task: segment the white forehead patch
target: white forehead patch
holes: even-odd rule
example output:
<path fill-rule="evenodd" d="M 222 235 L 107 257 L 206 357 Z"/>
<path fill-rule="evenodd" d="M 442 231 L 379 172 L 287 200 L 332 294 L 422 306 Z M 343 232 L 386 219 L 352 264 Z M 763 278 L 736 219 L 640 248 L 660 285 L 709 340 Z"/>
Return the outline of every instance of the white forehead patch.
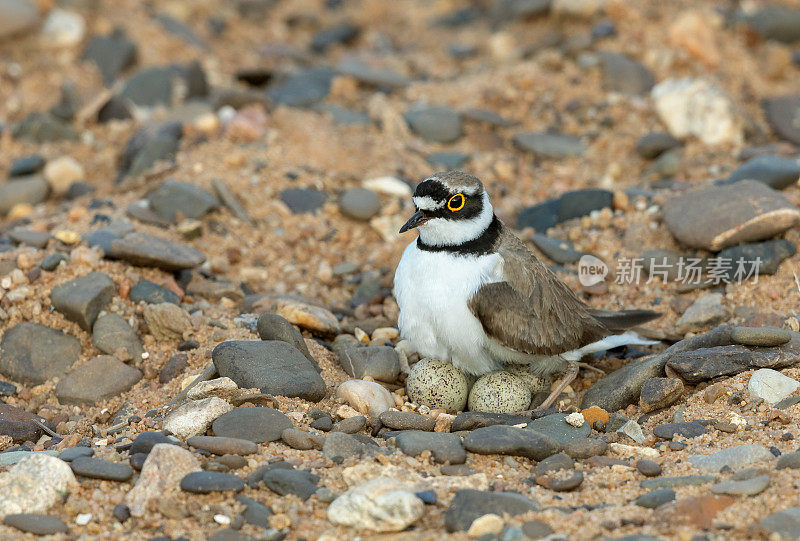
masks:
<path fill-rule="evenodd" d="M 413 200 L 418 209 L 423 210 L 431 211 L 436 210 L 444 206 L 444 202 L 437 202 L 429 196 L 414 196 Z"/>

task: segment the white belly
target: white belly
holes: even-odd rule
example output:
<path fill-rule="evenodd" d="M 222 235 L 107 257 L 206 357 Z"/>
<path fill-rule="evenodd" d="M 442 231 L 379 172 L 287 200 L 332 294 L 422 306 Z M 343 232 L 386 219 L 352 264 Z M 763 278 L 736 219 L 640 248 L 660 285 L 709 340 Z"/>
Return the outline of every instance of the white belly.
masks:
<path fill-rule="evenodd" d="M 480 323 L 468 308 L 468 301 L 483 284 L 502 281 L 502 265 L 500 256 L 496 254 L 477 256 L 462 256 L 444 252 L 431 252 L 418 250 L 415 240 L 406 248 L 396 271 L 394 282 L 394 294 L 400 308 L 399 323 L 401 337 L 407 339 L 421 355 L 433 357 L 453 364 L 464 371 L 478 375 L 497 369 L 499 364 L 490 356 L 487 343 L 488 339 Z"/>

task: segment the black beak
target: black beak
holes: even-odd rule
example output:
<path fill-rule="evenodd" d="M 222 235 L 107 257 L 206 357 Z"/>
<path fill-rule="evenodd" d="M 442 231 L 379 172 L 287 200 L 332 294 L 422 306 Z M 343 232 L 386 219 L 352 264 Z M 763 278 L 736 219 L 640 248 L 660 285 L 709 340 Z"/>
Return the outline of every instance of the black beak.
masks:
<path fill-rule="evenodd" d="M 430 218 L 426 217 L 421 211 L 417 211 L 412 216 L 402 227 L 399 232 L 401 234 L 409 230 L 417 227 L 427 222 Z"/>

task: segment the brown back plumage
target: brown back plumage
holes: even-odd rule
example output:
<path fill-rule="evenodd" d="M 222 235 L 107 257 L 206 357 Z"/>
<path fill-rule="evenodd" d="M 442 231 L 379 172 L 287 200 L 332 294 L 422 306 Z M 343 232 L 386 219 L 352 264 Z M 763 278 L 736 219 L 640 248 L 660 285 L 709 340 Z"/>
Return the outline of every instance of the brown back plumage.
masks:
<path fill-rule="evenodd" d="M 595 317 L 592 310 L 580 300 L 570 288 L 542 263 L 535 256 L 518 237 L 504 227 L 495 245 L 495 250 L 503 259 L 503 270 L 506 281 L 488 284 L 481 287 L 469 303 L 471 311 L 481 322 L 486 333 L 506 347 L 529 354 L 544 355 L 554 355 L 580 348 L 597 341 L 620 329 L 620 324 L 626 322 L 636 325 L 657 317 L 657 313 L 646 311 L 632 311 L 633 317 L 624 318 L 625 313 L 594 311 L 600 317 Z"/>

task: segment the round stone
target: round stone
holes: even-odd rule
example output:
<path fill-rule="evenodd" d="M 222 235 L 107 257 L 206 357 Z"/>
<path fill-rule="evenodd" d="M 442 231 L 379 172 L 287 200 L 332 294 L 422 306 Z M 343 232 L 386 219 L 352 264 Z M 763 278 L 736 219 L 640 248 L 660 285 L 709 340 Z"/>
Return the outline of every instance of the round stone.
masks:
<path fill-rule="evenodd" d="M 380 209 L 380 202 L 376 193 L 371 190 L 364 188 L 352 188 L 344 192 L 339 203 L 340 211 L 347 216 L 354 219 L 364 221 L 368 220 L 377 214 Z"/>
<path fill-rule="evenodd" d="M 662 472 L 662 467 L 658 464 L 650 460 L 645 459 L 641 459 L 637 461 L 636 466 L 637 470 L 643 475 L 650 477 L 654 477 L 660 475 Z"/>
<path fill-rule="evenodd" d="M 526 410 L 529 406 L 531 399 L 530 388 L 524 380 L 513 374 L 503 371 L 497 371 L 482 376 L 474 385 L 469 395 L 469 400 L 468 404 L 471 411 L 480 411 L 498 413 L 509 413 Z"/>
<path fill-rule="evenodd" d="M 460 411 L 466 407 L 469 393 L 469 379 L 467 375 L 459 370 L 450 363 L 446 363 L 435 359 L 427 358 L 416 363 L 411 369 L 406 382 L 406 391 L 410 400 L 418 404 L 425 405 L 433 409 L 455 410 Z"/>

